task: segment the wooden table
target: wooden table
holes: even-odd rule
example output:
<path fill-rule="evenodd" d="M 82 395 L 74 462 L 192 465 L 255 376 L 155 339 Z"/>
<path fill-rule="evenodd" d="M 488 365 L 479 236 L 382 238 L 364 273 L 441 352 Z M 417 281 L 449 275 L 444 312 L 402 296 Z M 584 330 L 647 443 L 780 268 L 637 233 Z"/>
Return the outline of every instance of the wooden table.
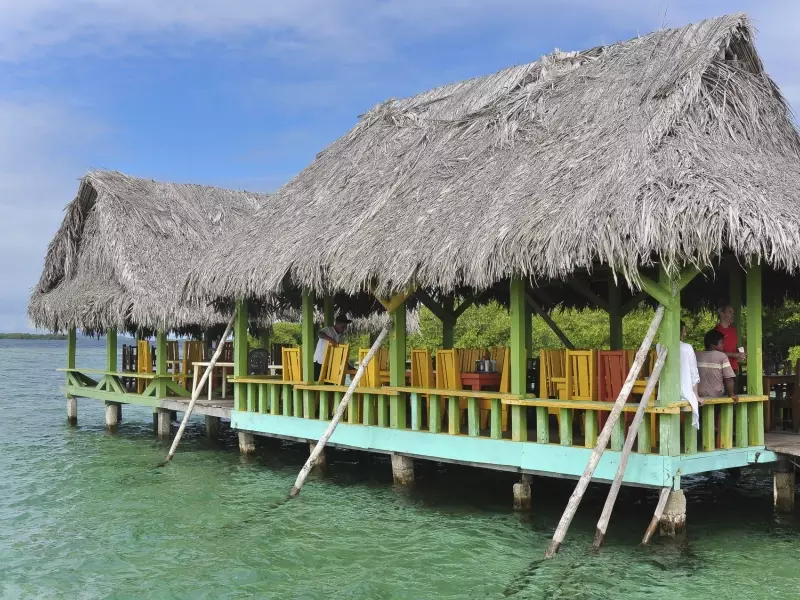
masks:
<path fill-rule="evenodd" d="M 461 378 L 462 388 L 466 389 L 470 389 L 474 391 L 480 391 L 489 388 L 496 388 L 492 391 L 499 389 L 501 377 L 500 372 L 461 372 Z"/>
<path fill-rule="evenodd" d="M 235 363 L 225 362 L 217 362 L 209 377 L 207 384 L 208 388 L 208 400 L 212 400 L 212 391 L 214 378 L 216 369 L 222 369 L 222 384 L 221 395 L 224 400 L 226 396 L 227 370 L 229 369 L 232 371 Z M 201 368 L 206 368 L 211 364 L 210 361 L 193 362 L 194 375 L 193 380 L 192 396 L 193 396 L 202 374 L 200 373 Z"/>
<path fill-rule="evenodd" d="M 793 396 L 794 381 L 795 375 L 763 375 L 763 392 L 768 398 L 764 405 L 764 421 L 765 431 L 769 432 L 772 428 L 772 406 L 769 398 L 771 389 L 775 387 L 786 386 L 785 394 Z M 792 425 L 795 432 L 800 426 L 800 405 L 796 406 L 793 398 L 792 405 Z M 783 390 L 780 391 L 776 390 L 776 399 L 783 394 Z"/>

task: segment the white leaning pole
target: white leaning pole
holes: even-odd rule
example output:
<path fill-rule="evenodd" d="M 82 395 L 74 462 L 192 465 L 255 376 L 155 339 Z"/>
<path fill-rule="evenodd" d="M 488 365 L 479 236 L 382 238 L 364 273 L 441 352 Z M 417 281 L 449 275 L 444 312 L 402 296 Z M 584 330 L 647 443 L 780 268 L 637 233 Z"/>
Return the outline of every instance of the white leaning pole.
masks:
<path fill-rule="evenodd" d="M 174 439 L 165 462 L 160 466 L 163 466 L 170 462 L 174 456 L 194 407 L 201 393 L 202 388 L 208 379 L 222 352 L 224 343 L 233 327 L 236 315 L 234 314 L 229 321 L 226 328 L 208 365 L 200 380 L 196 385 L 185 413 L 182 421 Z"/>
<path fill-rule="evenodd" d="M 303 485 L 317 458 L 320 454 L 336 428 L 367 366 L 374 356 L 388 334 L 391 324 L 391 320 L 383 329 L 360 364 L 358 369 L 345 394 L 337 408 L 326 430 L 320 438 L 300 472 L 289 494 L 290 498 L 296 497 L 300 492 Z"/>

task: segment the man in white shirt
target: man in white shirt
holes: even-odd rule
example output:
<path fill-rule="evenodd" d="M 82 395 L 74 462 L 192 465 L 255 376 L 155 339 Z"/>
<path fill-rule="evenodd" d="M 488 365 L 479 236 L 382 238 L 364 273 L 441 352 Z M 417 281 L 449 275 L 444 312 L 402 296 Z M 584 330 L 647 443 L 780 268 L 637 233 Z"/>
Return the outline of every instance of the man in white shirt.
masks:
<path fill-rule="evenodd" d="M 336 317 L 334 325 L 322 328 L 318 333 L 318 340 L 314 356 L 314 380 L 318 381 L 321 371 L 322 363 L 324 359 L 326 345 L 330 343 L 335 347 L 339 345 L 343 340 L 347 325 L 352 322 L 344 315 L 340 315 Z"/>
<path fill-rule="evenodd" d="M 687 336 L 686 324 L 681 320 L 680 327 L 680 364 L 681 398 L 689 402 L 692 409 L 692 426 L 699 430 L 699 414 L 698 407 L 703 403 L 699 399 L 697 391 L 700 380 L 695 352 L 691 345 L 684 341 Z"/>

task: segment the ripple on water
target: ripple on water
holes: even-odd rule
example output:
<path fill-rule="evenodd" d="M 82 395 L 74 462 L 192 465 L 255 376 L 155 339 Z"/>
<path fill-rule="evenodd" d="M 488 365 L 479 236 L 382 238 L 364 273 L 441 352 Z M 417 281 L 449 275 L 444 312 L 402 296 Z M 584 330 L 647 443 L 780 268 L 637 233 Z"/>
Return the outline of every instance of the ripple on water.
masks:
<path fill-rule="evenodd" d="M 330 452 L 326 476 L 313 475 L 297 500 L 282 502 L 308 452 L 307 446 L 265 440 L 255 457 L 239 457 L 234 434 L 227 431 L 219 444 L 205 441 L 201 419 L 192 421 L 176 461 L 160 470 L 167 447 L 153 438 L 151 410 L 126 406 L 118 435 L 105 434 L 102 403 L 79 400 L 79 428 L 65 427 L 60 375 L 53 370 L 65 360 L 63 342 L 0 342 L 0 362 L 5 368 L 0 390 L 4 415 L 0 428 L 0 598 L 306 598 L 310 599 L 539 598 L 794 598 L 800 553 L 797 518 L 772 514 L 770 474 L 759 469 L 747 470 L 737 484 L 723 474 L 686 479 L 690 533 L 679 542 L 656 541 L 649 549 L 637 546 L 656 501 L 654 492 L 623 489 L 603 550 L 593 553 L 591 543 L 606 487 L 591 486 L 560 555 L 550 562 L 540 559 L 574 484 L 566 481 L 535 479 L 533 514 L 521 516 L 509 510 L 512 475 L 427 463 L 417 464 L 418 486 L 412 490 L 394 488 L 387 459 L 356 452 Z M 102 367 L 104 343 L 80 341 L 79 364 Z"/>

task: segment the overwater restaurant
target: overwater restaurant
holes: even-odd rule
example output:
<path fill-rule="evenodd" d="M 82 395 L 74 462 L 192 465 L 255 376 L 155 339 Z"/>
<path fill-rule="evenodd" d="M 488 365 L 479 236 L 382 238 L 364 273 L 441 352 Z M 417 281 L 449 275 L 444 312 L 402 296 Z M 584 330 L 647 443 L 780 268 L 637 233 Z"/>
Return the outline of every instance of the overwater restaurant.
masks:
<path fill-rule="evenodd" d="M 318 321 L 331 326 L 335 315 L 390 315 L 389 344 L 367 367 L 329 444 L 390 455 L 397 482 L 413 482 L 415 460 L 434 460 L 519 472 L 515 501 L 529 503 L 531 474 L 579 478 L 609 422 L 610 442 L 593 474 L 596 481 L 612 481 L 622 458 L 626 437 L 633 428 L 637 440 L 624 468 L 623 484 L 669 490 L 663 528 L 678 530 L 685 520 L 682 476 L 758 464 L 774 464 L 777 499 L 786 507 L 794 500 L 793 436 L 771 431 L 783 425 L 781 406 L 764 386 L 762 316 L 765 308 L 799 296 L 795 275 L 800 262 L 800 139 L 783 96 L 763 69 L 746 15 L 730 15 L 579 52 L 556 52 L 537 61 L 375 106 L 292 180 L 268 198 L 222 191 L 202 199 L 175 185 L 152 197 L 149 213 L 123 217 L 137 188 L 114 187 L 79 192 L 50 248 L 41 281 L 32 298 L 30 313 L 37 325 L 70 332 L 66 395 L 105 400 L 114 423 L 121 403 L 148 404 L 159 414 L 184 409 L 201 361 L 168 349 L 167 332 L 183 333 L 189 323 L 211 340 L 235 313 L 229 376 L 213 375 L 205 415 L 229 418 L 245 453 L 253 449 L 256 435 L 316 442 L 348 388 L 348 358 L 363 357 L 367 348 L 327 347 L 318 379 L 313 376 Z M 681 309 L 710 306 L 725 297 L 746 321 L 736 323 L 748 355 L 741 396 L 706 399 L 694 428 L 689 403 L 681 398 L 679 348 Z M 98 374 L 79 368 L 75 358 L 75 329 L 112 334 L 133 325 L 155 332 L 156 346 L 149 371 L 116 360 L 116 343 L 109 342 L 107 369 Z M 454 324 L 469 306 L 494 300 L 509 308 L 512 332 L 508 348 L 454 348 Z M 561 306 L 591 306 L 609 312 L 609 349 L 578 349 L 554 324 L 549 313 Z M 622 317 L 643 302 L 656 308 L 661 361 L 622 347 Z M 281 310 L 301 315 L 302 345 L 262 355 L 248 346 L 248 332 L 261 333 Z M 407 311 L 423 305 L 442 321 L 442 344 L 435 352 L 407 345 Z M 532 356 L 531 324 L 534 313 L 553 326 L 565 346 Z M 194 215 L 192 202 L 207 202 L 197 220 L 172 218 L 176 202 Z M 631 393 L 617 422 L 609 416 L 624 387 Z M 180 240 L 165 256 L 163 233 Z M 652 391 L 639 425 L 631 418 Z M 800 411 L 788 405 L 795 429 Z M 128 218 L 141 219 L 135 228 L 125 227 Z M 167 416 L 160 433 L 169 434 Z"/>

